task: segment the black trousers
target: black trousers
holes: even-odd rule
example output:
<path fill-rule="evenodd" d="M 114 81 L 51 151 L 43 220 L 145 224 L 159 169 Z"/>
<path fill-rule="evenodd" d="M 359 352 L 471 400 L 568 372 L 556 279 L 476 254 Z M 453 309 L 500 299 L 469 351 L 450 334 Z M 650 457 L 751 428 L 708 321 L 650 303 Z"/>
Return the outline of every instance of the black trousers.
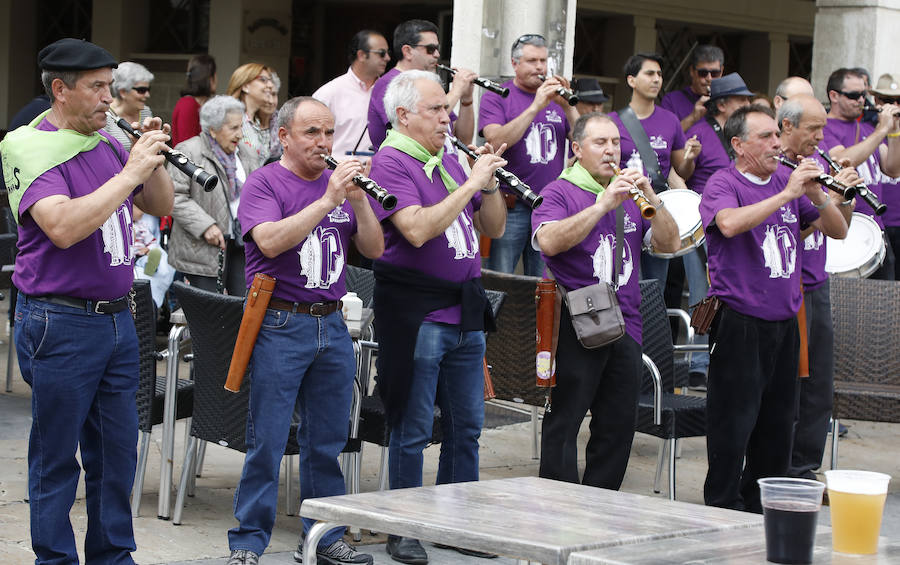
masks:
<path fill-rule="evenodd" d="M 708 471 L 704 487 L 704 500 L 707 505 L 761 513 L 758 478 L 786 475 L 790 462 L 798 361 L 799 336 L 796 318 L 773 322 L 741 314 L 727 307 L 722 307 L 709 333 L 711 344 L 707 399 L 707 435 Z"/>
<path fill-rule="evenodd" d="M 224 286 L 230 296 L 244 296 L 247 289 L 245 270 L 245 256 L 243 247 L 234 245 L 232 241 L 226 241 L 226 248 Z M 195 275 L 186 273 L 185 277 L 190 284 L 198 288 L 212 292 L 217 292 L 217 277 Z"/>
<path fill-rule="evenodd" d="M 896 270 L 897 264 L 894 251 L 895 247 L 893 237 L 897 237 L 896 231 L 890 231 L 898 228 L 885 228 L 884 239 L 886 248 L 884 260 L 882 264 L 869 278 L 875 280 L 896 280 Z"/>
<path fill-rule="evenodd" d="M 586 464 L 582 482 L 586 485 L 618 490 L 625 475 L 633 439 L 641 375 L 641 346 L 627 334 L 614 343 L 598 349 L 584 349 L 577 340 L 568 313 L 564 307 L 561 318 L 557 358 L 557 384 L 552 393 L 552 409 L 543 418 L 539 477 L 566 481 L 575 483 L 579 482 L 577 459 L 578 454 L 577 445 L 578 431 L 588 410 L 591 410 L 590 435 L 586 450 Z"/>
<path fill-rule="evenodd" d="M 885 231 L 887 237 L 887 241 L 892 250 L 896 250 L 900 253 L 900 226 L 886 226 Z M 895 280 L 900 280 L 900 262 L 897 261 L 895 256 L 894 266 Z"/>
<path fill-rule="evenodd" d="M 810 377 L 798 379 L 797 409 L 795 417 L 795 422 L 792 458 L 788 476 L 815 479 L 814 470 L 820 467 L 824 453 L 833 403 L 834 358 L 833 353 L 834 337 L 830 298 L 830 282 L 826 281 L 822 286 L 804 294 L 806 313 Z"/>

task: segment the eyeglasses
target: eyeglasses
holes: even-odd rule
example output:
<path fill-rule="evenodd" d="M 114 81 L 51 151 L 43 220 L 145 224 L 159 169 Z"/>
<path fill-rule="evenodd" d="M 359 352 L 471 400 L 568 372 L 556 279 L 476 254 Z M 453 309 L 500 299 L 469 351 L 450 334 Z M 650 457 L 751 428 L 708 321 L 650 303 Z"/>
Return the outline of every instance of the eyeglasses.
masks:
<path fill-rule="evenodd" d="M 841 91 L 836 91 L 840 94 L 852 100 L 858 100 L 866 94 L 866 91 L 853 91 L 849 92 Z"/>
<path fill-rule="evenodd" d="M 270 83 L 274 84 L 274 80 L 271 77 L 263 75 L 259 75 L 255 80 L 259 80 L 260 81 L 264 84 L 270 84 Z"/>
<path fill-rule="evenodd" d="M 366 52 L 369 53 L 374 54 L 382 58 L 384 58 L 388 56 L 388 51 L 385 49 L 371 50 L 367 49 Z M 425 46 L 427 50 L 429 46 Z M 429 53 L 433 53 L 430 50 Z"/>
<path fill-rule="evenodd" d="M 425 49 L 427 54 L 431 55 L 440 50 L 440 46 L 437 44 L 420 44 L 418 45 L 413 45 L 414 48 L 421 47 Z"/>
<path fill-rule="evenodd" d="M 710 76 L 713 78 L 720 78 L 722 75 L 722 69 L 709 69 L 697 68 L 695 70 L 699 77 L 704 78 Z"/>
<path fill-rule="evenodd" d="M 545 38 L 539 34 L 525 34 L 516 39 L 513 45 L 513 50 L 517 47 L 522 44 L 527 44 L 532 42 L 536 40 L 540 40 L 540 42 L 545 42 Z"/>
<path fill-rule="evenodd" d="M 150 86 L 141 86 L 139 87 L 132 87 L 132 91 L 133 90 L 140 94 L 146 94 L 150 92 L 151 88 Z"/>

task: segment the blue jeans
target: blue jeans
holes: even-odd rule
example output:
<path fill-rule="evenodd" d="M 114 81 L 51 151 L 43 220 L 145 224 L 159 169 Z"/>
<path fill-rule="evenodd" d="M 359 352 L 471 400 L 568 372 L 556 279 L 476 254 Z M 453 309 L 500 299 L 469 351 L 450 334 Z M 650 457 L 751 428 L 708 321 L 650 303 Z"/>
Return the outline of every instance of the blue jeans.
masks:
<path fill-rule="evenodd" d="M 434 410 L 436 396 L 442 413 L 441 422 L 443 436 L 436 483 L 443 484 L 478 480 L 478 443 L 484 419 L 484 383 L 482 361 L 485 350 L 484 332 L 478 331 L 461 332 L 458 325 L 423 322 L 418 333 L 414 357 L 414 373 L 408 402 L 400 422 L 392 428 L 389 449 L 389 476 L 391 489 L 422 486 L 423 451 L 432 437 Z"/>
<path fill-rule="evenodd" d="M 129 495 L 134 480 L 138 426 L 135 396 L 138 384 L 139 359 L 137 338 L 133 318 L 127 309 L 114 314 L 96 314 L 72 307 L 53 304 L 18 293 L 16 309 L 16 346 L 21 373 L 32 389 L 32 425 L 28 453 L 31 538 L 37 564 L 64 564 L 79 563 L 69 513 L 75 499 L 80 469 L 75 453 L 79 446 L 85 475 L 88 526 L 84 546 L 86 563 L 133 564 L 131 552 L 135 550 Z"/>
<path fill-rule="evenodd" d="M 252 355 L 249 377 L 251 385 L 246 439 L 248 448 L 239 485 L 234 498 L 234 514 L 240 525 L 228 531 L 230 550 L 246 549 L 261 555 L 269 543 L 276 515 L 280 463 L 284 452 L 296 403 L 300 417 L 297 439 L 300 448 L 300 500 L 345 494 L 344 479 L 337 459 L 348 439 L 350 409 L 356 365 L 351 339 L 340 311 L 319 318 L 306 314 L 268 309 Z M 336 528 L 323 537 L 319 546 L 328 546 L 342 536 L 343 528 Z M 314 521 L 304 520 L 304 529 L 308 530 Z"/>
<path fill-rule="evenodd" d="M 517 201 L 515 207 L 507 211 L 506 226 L 502 238 L 492 240 L 489 257 L 487 262 L 490 269 L 506 273 L 513 273 L 521 255 L 523 263 L 523 271 L 526 276 L 543 276 L 544 264 L 539 252 L 534 249 L 531 244 L 531 209 L 520 201 Z"/>
<path fill-rule="evenodd" d="M 641 256 L 641 267 L 640 280 L 654 279 L 659 280 L 663 288 L 665 287 L 667 278 L 669 259 L 657 257 L 651 254 L 646 251 L 642 251 Z"/>
<path fill-rule="evenodd" d="M 689 288 L 689 305 L 693 306 L 706 297 L 709 287 L 706 265 L 695 249 L 682 257 Z M 690 372 L 698 372 L 706 374 L 709 363 L 709 354 L 705 352 L 691 354 Z M 708 344 L 708 335 L 696 335 L 695 344 Z M 705 250 L 705 242 L 703 245 Z"/>

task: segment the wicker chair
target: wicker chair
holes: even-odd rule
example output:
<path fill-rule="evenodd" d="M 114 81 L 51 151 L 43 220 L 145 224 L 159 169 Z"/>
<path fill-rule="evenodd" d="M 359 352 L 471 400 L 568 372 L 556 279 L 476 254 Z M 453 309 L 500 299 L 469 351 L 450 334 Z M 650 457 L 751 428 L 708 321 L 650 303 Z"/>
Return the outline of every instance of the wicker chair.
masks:
<path fill-rule="evenodd" d="M 506 296 L 504 307 L 497 317 L 497 332 L 488 335 L 486 357 L 491 369 L 491 374 L 497 399 L 528 405 L 531 409 L 533 438 L 532 449 L 534 459 L 539 457 L 539 440 L 538 407 L 545 405 L 548 389 L 536 387 L 535 360 L 535 331 L 536 323 L 535 290 L 539 278 L 498 272 L 482 268 L 482 281 L 485 288 L 504 292 Z"/>
<path fill-rule="evenodd" d="M 900 356 L 896 352 L 900 337 L 900 284 L 894 281 L 887 281 L 831 277 L 830 292 L 834 325 L 834 394 L 831 469 L 838 468 L 838 421 L 843 418 L 877 422 L 900 423 Z"/>
<path fill-rule="evenodd" d="M 141 500 L 151 436 L 153 426 L 162 423 L 166 385 L 166 375 L 157 375 L 157 362 L 163 357 L 156 349 L 156 313 L 148 280 L 135 280 L 133 285 L 136 310 L 135 323 L 139 346 L 139 383 L 136 398 L 140 436 L 140 447 L 135 480 L 132 492 L 132 517 L 138 517 Z M 191 418 L 193 405 L 193 381 L 186 379 L 178 379 L 176 391 L 176 419 Z"/>
<path fill-rule="evenodd" d="M 641 311 L 643 327 L 642 340 L 644 370 L 635 431 L 652 435 L 661 439 L 653 492 L 660 493 L 659 486 L 665 450 L 669 451 L 668 465 L 669 499 L 675 500 L 675 467 L 677 438 L 706 436 L 706 397 L 675 394 L 676 376 L 674 357 L 676 350 L 673 341 L 661 284 L 656 280 L 640 281 L 641 291 Z"/>
<path fill-rule="evenodd" d="M 180 524 L 184 500 L 196 460 L 196 440 L 211 442 L 245 453 L 247 449 L 245 441 L 249 403 L 250 381 L 245 381 L 238 394 L 223 389 L 243 312 L 243 298 L 204 291 L 175 281 L 172 288 L 184 312 L 192 339 L 194 387 L 194 403 L 190 434 L 181 475 L 173 518 L 173 524 Z M 296 423 L 284 432 L 289 435 L 284 455 L 294 455 L 300 453 L 296 440 Z M 292 478 L 285 473 L 289 513 L 292 506 Z"/>
<path fill-rule="evenodd" d="M 362 301 L 363 308 L 371 308 L 373 302 L 375 281 L 374 274 L 372 270 L 350 265 L 346 265 L 346 286 L 348 291 L 355 292 Z"/>

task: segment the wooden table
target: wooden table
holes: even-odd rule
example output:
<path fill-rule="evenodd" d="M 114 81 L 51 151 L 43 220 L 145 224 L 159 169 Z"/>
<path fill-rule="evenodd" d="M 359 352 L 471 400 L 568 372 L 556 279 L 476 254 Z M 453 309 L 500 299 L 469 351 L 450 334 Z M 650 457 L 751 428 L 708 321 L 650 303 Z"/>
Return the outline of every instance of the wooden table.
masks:
<path fill-rule="evenodd" d="M 531 477 L 516 478 L 394 490 L 304 500 L 300 515 L 320 521 L 306 535 L 304 553 L 306 563 L 315 565 L 315 548 L 324 533 L 338 525 L 348 525 L 450 545 L 491 552 L 519 559 L 559 565 L 566 563 L 570 553 L 597 548 L 645 542 L 668 537 L 742 528 L 761 529 L 763 516 Z"/>
<path fill-rule="evenodd" d="M 613 547 L 573 553 L 569 556 L 568 565 L 669 565 L 690 563 L 699 564 L 757 565 L 766 562 L 766 556 L 764 532 L 762 528 L 749 528 L 734 531 L 703 533 L 655 541 L 624 547 Z M 890 541 L 881 537 L 878 554 L 865 556 L 849 555 L 832 552 L 831 528 L 819 527 L 814 552 L 813 563 L 817 565 L 883 565 L 900 563 L 900 541 Z"/>

